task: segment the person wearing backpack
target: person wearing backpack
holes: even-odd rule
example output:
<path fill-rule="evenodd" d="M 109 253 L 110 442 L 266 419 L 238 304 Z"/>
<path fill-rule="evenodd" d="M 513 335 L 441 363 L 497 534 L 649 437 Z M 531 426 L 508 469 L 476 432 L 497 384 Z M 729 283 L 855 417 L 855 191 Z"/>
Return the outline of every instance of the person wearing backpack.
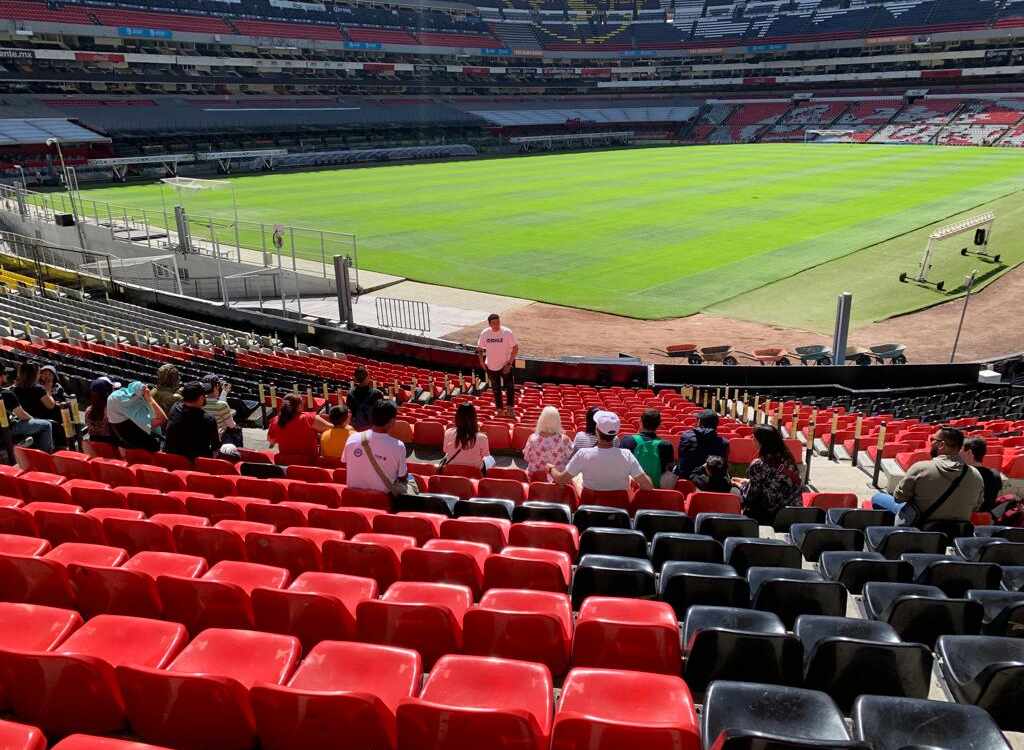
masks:
<path fill-rule="evenodd" d="M 641 417 L 642 431 L 621 441 L 620 447 L 632 452 L 652 482 L 653 487 L 671 489 L 675 487 L 677 479 L 673 472 L 674 456 L 671 443 L 658 437 L 656 433 L 661 423 L 661 413 L 656 409 L 647 409 Z"/>

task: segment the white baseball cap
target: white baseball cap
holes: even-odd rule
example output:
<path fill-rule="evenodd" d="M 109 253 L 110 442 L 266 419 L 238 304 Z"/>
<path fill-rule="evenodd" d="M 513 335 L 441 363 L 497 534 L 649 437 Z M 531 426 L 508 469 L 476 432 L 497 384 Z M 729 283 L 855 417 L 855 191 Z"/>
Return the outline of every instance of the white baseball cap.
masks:
<path fill-rule="evenodd" d="M 620 426 L 620 422 L 619 418 L 614 412 L 608 411 L 598 411 L 594 416 L 596 427 L 599 432 L 605 435 L 613 436 L 618 433 Z"/>

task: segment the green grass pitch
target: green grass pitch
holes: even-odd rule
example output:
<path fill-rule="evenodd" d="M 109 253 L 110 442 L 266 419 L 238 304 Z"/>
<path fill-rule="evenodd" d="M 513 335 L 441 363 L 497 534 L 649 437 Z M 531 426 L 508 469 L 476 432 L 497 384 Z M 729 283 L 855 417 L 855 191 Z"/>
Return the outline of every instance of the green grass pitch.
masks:
<path fill-rule="evenodd" d="M 1024 260 L 1024 244 L 1015 241 L 1024 227 L 1024 200 L 1011 194 L 1024 188 L 1024 152 L 1017 149 L 952 148 L 925 146 L 754 144 L 728 146 L 672 147 L 238 177 L 233 178 L 241 220 L 352 232 L 358 237 L 360 267 L 434 283 L 643 318 L 678 317 L 705 310 L 757 320 L 824 329 L 833 316 L 835 294 L 846 289 L 857 294 L 857 321 L 877 319 L 944 300 L 937 292 L 897 283 L 898 272 L 916 268 L 930 224 L 996 201 L 1000 204 L 992 241 L 1008 267 Z M 151 218 L 162 213 L 159 185 L 133 185 L 85 191 L 82 197 L 147 209 Z M 198 192 L 185 198 L 190 215 L 232 216 L 230 190 Z M 952 289 L 977 261 L 961 259 L 955 250 L 935 259 Z M 243 245 L 259 248 L 259 237 L 243 231 Z M 319 260 L 319 247 L 306 252 Z"/>

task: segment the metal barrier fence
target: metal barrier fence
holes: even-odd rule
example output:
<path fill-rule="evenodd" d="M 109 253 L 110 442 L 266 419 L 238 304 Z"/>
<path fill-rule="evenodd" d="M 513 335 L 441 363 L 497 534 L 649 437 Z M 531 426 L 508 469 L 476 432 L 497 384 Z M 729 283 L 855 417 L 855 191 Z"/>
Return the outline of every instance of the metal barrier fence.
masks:
<path fill-rule="evenodd" d="M 423 301 L 384 297 L 376 297 L 375 304 L 378 327 L 389 329 L 398 329 L 416 331 L 426 334 L 431 328 L 429 303 Z"/>
<path fill-rule="evenodd" d="M 217 247 L 223 259 L 312 273 L 325 278 L 333 277 L 332 256 L 341 254 L 351 258 L 358 290 L 358 243 L 354 234 L 287 225 L 233 220 L 229 217 L 191 216 L 186 212 L 192 252 L 213 256 Z M 84 198 L 77 192 L 42 193 L 0 184 L 0 200 L 16 204 L 23 217 L 53 223 L 57 213 L 73 214 L 82 222 L 109 229 L 111 240 L 136 242 L 158 250 L 177 250 L 181 244 L 177 233 L 173 201 L 164 200 L 159 212 Z"/>

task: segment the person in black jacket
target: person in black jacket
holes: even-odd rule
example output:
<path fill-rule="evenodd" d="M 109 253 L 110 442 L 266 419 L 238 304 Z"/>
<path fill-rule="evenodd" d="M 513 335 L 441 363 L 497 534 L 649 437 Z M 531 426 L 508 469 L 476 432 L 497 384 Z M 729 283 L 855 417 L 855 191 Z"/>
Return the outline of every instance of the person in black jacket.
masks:
<path fill-rule="evenodd" d="M 987 442 L 982 438 L 975 437 L 966 439 L 960 452 L 960 457 L 969 466 L 973 466 L 980 474 L 984 483 L 984 499 L 978 510 L 984 512 L 991 512 L 996 505 L 1002 488 L 1003 482 L 1000 474 L 981 464 L 987 452 Z"/>
<path fill-rule="evenodd" d="M 383 399 L 384 395 L 369 382 L 367 369 L 358 366 L 353 373 L 353 387 L 347 395 L 346 404 L 351 415 L 351 426 L 357 431 L 361 432 L 370 428 L 372 411 L 375 404 Z"/>
<path fill-rule="evenodd" d="M 675 472 L 680 478 L 689 479 L 691 474 L 702 467 L 709 456 L 720 456 L 727 467 L 728 463 L 729 441 L 717 434 L 718 415 L 709 409 L 701 412 L 698 417 L 698 426 L 683 433 L 680 437 L 678 462 Z"/>
<path fill-rule="evenodd" d="M 197 382 L 191 382 L 182 387 L 182 400 L 173 406 L 167 422 L 165 448 L 166 452 L 185 456 L 192 460 L 198 457 L 213 457 L 221 446 L 216 419 L 204 410 L 206 397 L 204 384 Z"/>

